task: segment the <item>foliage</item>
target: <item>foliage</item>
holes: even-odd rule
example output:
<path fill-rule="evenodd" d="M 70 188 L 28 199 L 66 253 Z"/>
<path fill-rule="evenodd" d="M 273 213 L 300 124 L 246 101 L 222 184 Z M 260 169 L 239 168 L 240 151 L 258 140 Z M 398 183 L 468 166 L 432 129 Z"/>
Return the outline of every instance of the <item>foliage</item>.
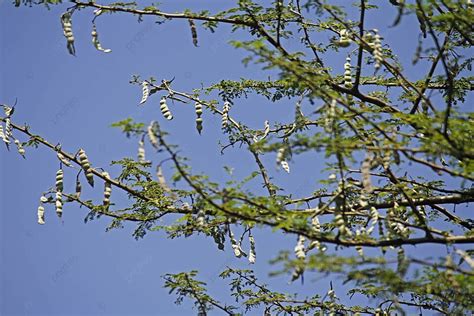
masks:
<path fill-rule="evenodd" d="M 222 132 L 227 141 L 222 148 L 238 145 L 255 160 L 256 169 L 250 168 L 245 179 L 218 184 L 207 176 L 193 172 L 186 157 L 180 156 L 178 147 L 168 142 L 167 135 L 158 122 L 135 122 L 132 117 L 113 124 L 129 137 L 139 139 L 138 157 L 112 161 L 123 170 L 114 178 L 73 154 L 32 133 L 28 127 L 13 124 L 13 107 L 6 105 L 0 137 L 10 147 L 12 139 L 23 156 L 25 147 L 46 146 L 57 153 L 66 177 L 78 170 L 76 192 L 68 193 L 53 187 L 42 197 L 38 218 L 44 225 L 44 204 L 77 203 L 90 210 L 86 222 L 103 215 L 113 219 L 108 229 L 121 227 L 123 221 L 137 222 L 134 238 L 141 238 L 149 231 L 164 230 L 171 239 L 203 233 L 223 251 L 227 243 L 237 257 L 256 261 L 255 240 L 251 232 L 266 226 L 298 239 L 294 252 L 283 251 L 271 262 L 281 268 L 271 275 L 289 275 L 292 282 L 312 274 L 325 274 L 343 281 L 348 291 L 336 294 L 331 285 L 324 296 L 316 294 L 310 297 L 277 292 L 259 282 L 253 271 L 227 268 L 219 277 L 230 281 L 230 292 L 236 303 L 229 306 L 212 297 L 195 271 L 164 275 L 165 285 L 177 297 L 176 304 L 190 298 L 201 316 L 213 308 L 230 315 L 264 310 L 265 315 L 347 314 L 352 313 L 380 315 L 404 313 L 412 308 L 449 315 L 464 315 L 474 310 L 474 260 L 470 248 L 474 243 L 474 220 L 455 213 L 452 206 L 474 202 L 474 191 L 469 185 L 474 179 L 474 118 L 467 101 L 473 88 L 471 72 L 474 10 L 471 0 L 389 1 L 397 16 L 392 26 L 396 30 L 402 20 L 416 16 L 420 43 L 414 50 L 413 65 L 422 64 L 428 70 L 412 82 L 383 31 L 365 28 L 368 12 L 377 12 L 380 1 L 354 0 L 354 7 L 332 5 L 322 0 L 277 0 L 265 5 L 249 0 L 239 0 L 233 8 L 220 12 L 182 10 L 182 14 L 162 12 L 157 6 L 140 7 L 139 3 L 116 3 L 105 5 L 74 0 L 62 17 L 69 53 L 75 54 L 72 19 L 78 14 L 90 15 L 93 22 L 103 14 L 125 14 L 157 20 L 158 24 L 180 19 L 189 19 L 193 43 L 197 46 L 197 27 L 213 31 L 224 24 L 232 25 L 232 32 L 245 31 L 249 35 L 230 44 L 249 53 L 243 63 L 278 75 L 278 79 L 262 81 L 246 77 L 238 81 L 226 80 L 188 92 L 177 90 L 178 82 L 133 76 L 131 83 L 140 87 L 143 105 L 149 98 L 161 99 L 163 119 L 172 120 L 172 106 L 166 105 L 166 100 L 195 104 L 197 132 L 207 127 L 200 114 L 206 111 L 222 120 Z M 296 196 L 291 189 L 280 186 L 262 157 L 274 155 L 283 170 L 291 173 L 294 157 L 307 154 L 327 163 L 319 166 L 319 174 L 325 174 L 310 196 Z M 294 119 L 289 121 L 265 122 L 262 129 L 254 129 L 233 117 L 231 108 L 250 95 L 261 95 L 271 103 L 286 99 L 295 101 Z M 102 203 L 82 199 L 80 192 L 81 172 L 106 184 L 107 196 Z M 173 164 L 175 171 L 170 185 L 161 172 L 162 161 L 145 160 L 144 142 L 149 142 L 155 151 Z M 130 205 L 122 210 L 109 201 L 111 188 L 128 194 Z M 445 245 L 448 253 L 443 258 L 423 257 L 423 248 L 432 244 Z M 367 297 L 367 306 L 351 306 L 349 298 L 356 294 Z M 39 4 L 61 5 L 61 1 L 15 1 L 15 6 Z M 332 69 L 327 63 L 328 55 L 341 56 L 339 69 Z M 94 44 L 100 52 L 111 52 L 100 45 L 94 23 Z M 417 245 L 417 254 L 406 254 L 410 245 Z M 167 225 L 156 225 L 161 218 L 171 219 Z M 260 181 L 266 191 L 259 190 L 256 181 Z M 248 238 L 250 245 L 245 251 L 244 238 Z M 154 167 L 158 171 L 156 179 L 151 171 Z M 304 114 L 303 107 L 313 109 Z"/>

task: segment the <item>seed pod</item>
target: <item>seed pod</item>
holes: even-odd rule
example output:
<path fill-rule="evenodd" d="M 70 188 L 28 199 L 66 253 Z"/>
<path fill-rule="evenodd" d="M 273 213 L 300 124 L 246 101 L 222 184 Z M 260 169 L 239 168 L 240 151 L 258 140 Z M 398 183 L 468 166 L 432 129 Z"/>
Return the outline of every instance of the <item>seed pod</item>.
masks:
<path fill-rule="evenodd" d="M 106 49 L 102 48 L 102 47 L 99 41 L 97 30 L 95 24 L 93 26 L 92 34 L 91 32 L 92 37 L 92 41 L 96 49 L 105 53 L 110 53 L 111 51 L 111 49 Z"/>
<path fill-rule="evenodd" d="M 471 269 L 474 269 L 474 260 L 469 254 L 462 250 L 457 248 L 456 253 L 460 255 L 463 260 L 469 265 Z"/>
<path fill-rule="evenodd" d="M 230 102 L 226 101 L 225 100 L 222 112 L 222 123 L 221 121 L 222 129 L 223 131 L 227 130 L 228 126 L 229 116 L 228 114 L 230 110 L 231 104 L 230 106 Z"/>
<path fill-rule="evenodd" d="M 191 31 L 192 39 L 193 41 L 193 45 L 196 47 L 198 47 L 198 42 L 197 31 L 195 23 L 193 19 L 188 19 L 189 24 Z"/>
<path fill-rule="evenodd" d="M 367 153 L 362 163 L 361 168 L 362 184 L 364 192 L 368 194 L 372 193 L 373 189 L 372 185 L 371 184 L 371 178 L 370 171 L 373 158 L 372 154 Z"/>
<path fill-rule="evenodd" d="M 261 138 L 260 140 L 261 140 L 267 137 L 270 131 L 270 127 L 269 122 L 267 119 L 264 123 L 264 133 Z"/>
<path fill-rule="evenodd" d="M 144 142 L 145 141 L 141 140 L 139 142 L 137 158 L 138 158 L 138 162 L 142 163 L 146 162 L 145 155 L 145 151 Z"/>
<path fill-rule="evenodd" d="M 281 161 L 281 163 L 280 164 L 283 169 L 284 170 L 288 173 L 290 173 L 290 170 L 289 165 L 287 161 Z"/>
<path fill-rule="evenodd" d="M 364 257 L 363 247 L 359 245 L 358 244 L 355 248 L 357 252 L 359 255 L 359 256 Z"/>
<path fill-rule="evenodd" d="M 348 47 L 350 44 L 350 40 L 348 36 L 348 32 L 346 29 L 342 29 L 339 33 L 340 37 L 339 41 L 336 44 L 337 46 L 342 47 Z"/>
<path fill-rule="evenodd" d="M 55 186 L 56 184 L 56 190 L 62 192 L 63 190 L 63 180 L 64 174 L 62 169 L 59 169 L 57 172 L 56 177 L 56 181 Z"/>
<path fill-rule="evenodd" d="M 200 209 L 197 214 L 196 221 L 197 227 L 202 229 L 203 228 L 205 227 L 205 212 L 201 209 Z"/>
<path fill-rule="evenodd" d="M 376 71 L 380 68 L 383 61 L 383 54 L 382 50 L 381 37 L 378 33 L 378 29 L 374 29 L 374 33 L 375 33 L 374 37 L 373 54 L 375 61 L 374 68 L 375 66 Z"/>
<path fill-rule="evenodd" d="M 397 272 L 401 275 L 405 275 L 406 272 L 408 268 L 408 263 L 405 257 L 405 253 L 403 248 L 401 247 L 400 247 L 397 252 Z"/>
<path fill-rule="evenodd" d="M 5 115 L 5 116 L 9 117 L 13 114 L 14 110 L 14 107 L 10 107 L 5 104 L 4 103 L 3 107 Z"/>
<path fill-rule="evenodd" d="M 20 141 L 17 139 L 16 138 L 14 142 L 17 147 L 18 152 L 24 159 L 25 150 L 22 145 Z"/>
<path fill-rule="evenodd" d="M 72 165 L 69 160 L 65 157 L 64 156 L 62 153 L 58 152 L 57 154 L 57 158 L 65 165 L 69 167 L 73 166 Z"/>
<path fill-rule="evenodd" d="M 150 142 L 154 148 L 158 149 L 159 147 L 159 142 L 155 129 L 157 123 L 154 121 L 152 121 L 149 125 L 147 129 L 147 132 Z"/>
<path fill-rule="evenodd" d="M 140 104 L 144 104 L 147 100 L 149 96 L 150 91 L 148 82 L 147 81 L 143 81 L 142 84 L 142 98 L 140 102 Z"/>
<path fill-rule="evenodd" d="M 10 117 L 6 117 L 5 120 L 5 131 L 3 141 L 7 144 L 7 148 L 10 143 L 10 139 L 12 136 L 12 128 L 11 121 Z"/>
<path fill-rule="evenodd" d="M 313 231 L 318 232 L 322 231 L 321 230 L 321 227 L 320 222 L 318 216 L 314 216 L 311 221 L 311 223 Z"/>
<path fill-rule="evenodd" d="M 79 160 L 80 164 L 83 169 L 85 173 L 86 178 L 89 184 L 93 187 L 94 185 L 94 179 L 90 163 L 88 160 L 88 158 L 84 150 L 82 149 L 80 149 L 79 154 Z"/>
<path fill-rule="evenodd" d="M 109 181 L 105 181 L 104 184 L 104 190 L 103 205 L 108 208 L 110 204 L 110 198 L 112 190 L 112 187 L 110 182 Z M 104 171 L 103 173 L 102 171 L 102 176 L 109 180 L 110 176 L 108 172 Z"/>
<path fill-rule="evenodd" d="M 374 35 L 370 32 L 368 32 L 363 35 L 363 39 L 369 46 L 369 47 L 373 48 L 374 44 Z"/>
<path fill-rule="evenodd" d="M 40 198 L 40 203 L 44 203 L 48 202 L 48 198 L 46 198 L 43 194 Z"/>
<path fill-rule="evenodd" d="M 4 128 L 3 130 L 3 125 L 0 124 L 0 139 L 4 140 L 5 139 Z"/>
<path fill-rule="evenodd" d="M 74 35 L 73 36 L 72 25 L 72 16 L 70 12 L 66 12 L 61 16 L 61 20 L 63 31 L 63 33 L 67 41 L 67 48 L 70 54 L 74 56 L 75 56 Z"/>
<path fill-rule="evenodd" d="M 202 104 L 199 102 L 195 102 L 195 106 L 196 120 L 195 119 L 196 125 L 196 129 L 200 135 L 203 127 L 202 123 L 203 123 L 202 115 L 203 111 L 202 108 Z"/>
<path fill-rule="evenodd" d="M 379 218 L 379 214 L 378 210 L 374 207 L 371 207 L 370 210 L 370 218 L 371 218 L 369 227 L 367 230 L 367 234 L 369 234 L 370 235 L 373 231 L 377 223 Z"/>
<path fill-rule="evenodd" d="M 41 203 L 38 207 L 37 212 L 38 221 L 37 219 L 38 224 L 43 225 L 45 224 L 45 218 L 44 214 L 45 210 L 42 204 Z"/>
<path fill-rule="evenodd" d="M 352 88 L 352 81 L 351 62 L 351 58 L 349 57 L 347 57 L 344 66 L 344 86 L 349 89 Z"/>
<path fill-rule="evenodd" d="M 306 240 L 304 236 L 300 235 L 299 234 L 297 243 L 294 249 L 295 256 L 299 259 L 304 259 L 306 258 L 305 245 L 304 246 L 305 240 Z"/>
<path fill-rule="evenodd" d="M 250 264 L 254 264 L 256 261 L 256 247 L 255 240 L 249 229 L 249 242 L 250 246 L 249 255 L 248 259 Z"/>
<path fill-rule="evenodd" d="M 342 235 L 346 235 L 347 233 L 347 228 L 345 224 L 344 218 L 343 218 L 342 214 L 339 213 L 335 215 L 335 224 L 338 229 L 340 234 Z"/>
<path fill-rule="evenodd" d="M 56 199 L 55 203 L 56 211 L 57 216 L 60 218 L 62 217 L 63 208 L 62 193 L 61 191 L 57 191 L 56 194 Z"/>
<path fill-rule="evenodd" d="M 81 182 L 80 181 L 78 176 L 76 179 L 75 192 L 75 196 L 79 199 L 81 194 L 82 188 Z"/>
<path fill-rule="evenodd" d="M 244 253 L 242 250 L 240 243 L 238 243 L 234 236 L 234 235 L 230 228 L 229 229 L 229 236 L 231 243 L 232 248 L 234 252 L 234 255 L 238 258 L 245 254 Z"/>
<path fill-rule="evenodd" d="M 168 107 L 166 101 L 166 97 L 162 97 L 160 101 L 160 108 L 161 112 L 166 119 L 168 120 L 172 120 L 173 118 L 173 116 Z"/>

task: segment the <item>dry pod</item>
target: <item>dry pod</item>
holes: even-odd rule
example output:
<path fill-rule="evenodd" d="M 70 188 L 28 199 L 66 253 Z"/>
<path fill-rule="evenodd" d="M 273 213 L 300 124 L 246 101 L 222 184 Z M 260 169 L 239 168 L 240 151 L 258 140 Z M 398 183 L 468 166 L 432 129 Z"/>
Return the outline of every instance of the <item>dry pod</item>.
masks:
<path fill-rule="evenodd" d="M 367 153 L 362 163 L 361 167 L 361 171 L 362 181 L 363 191 L 368 194 L 370 194 L 373 190 L 373 188 L 371 182 L 371 177 L 370 172 L 373 159 L 373 155 Z"/>
<path fill-rule="evenodd" d="M 200 209 L 197 214 L 196 219 L 196 223 L 199 228 L 203 228 L 205 225 L 205 212 L 201 209 Z"/>
<path fill-rule="evenodd" d="M 77 198 L 79 199 L 81 194 L 82 188 L 81 182 L 80 181 L 78 176 L 76 179 L 75 192 L 76 199 Z"/>
<path fill-rule="evenodd" d="M 379 218 L 379 214 L 378 210 L 374 207 L 371 207 L 370 210 L 370 225 L 368 229 L 367 228 L 367 233 L 370 234 L 372 233 L 377 223 Z M 382 233 L 381 235 L 383 235 Z"/>
<path fill-rule="evenodd" d="M 111 183 L 108 181 L 106 180 L 110 179 L 110 176 L 108 172 L 104 171 L 103 173 L 102 171 L 102 176 L 106 179 L 104 183 L 104 190 L 103 205 L 108 208 L 110 204 L 110 200 L 112 189 Z"/>
<path fill-rule="evenodd" d="M 150 91 L 148 82 L 147 81 L 143 81 L 142 84 L 142 98 L 140 102 L 140 104 L 144 104 L 147 100 L 149 96 Z"/>
<path fill-rule="evenodd" d="M 261 140 L 267 137 L 270 131 L 270 125 L 268 120 L 267 119 L 264 123 L 264 132 L 261 138 L 259 139 Z"/>
<path fill-rule="evenodd" d="M 0 138 L 3 140 L 5 140 L 5 136 L 4 132 L 3 125 L 0 124 Z"/>
<path fill-rule="evenodd" d="M 195 102 L 195 106 L 196 120 L 195 119 L 196 125 L 196 129 L 200 135 L 203 127 L 203 122 L 202 115 L 203 111 L 202 108 L 202 104 L 198 101 L 199 102 Z"/>
<path fill-rule="evenodd" d="M 351 62 L 351 58 L 349 57 L 347 57 L 344 66 L 344 86 L 349 89 L 352 88 L 352 81 Z"/>
<path fill-rule="evenodd" d="M 16 138 L 14 142 L 17 147 L 18 153 L 22 156 L 24 157 L 25 151 L 25 150 L 22 145 L 20 141 L 17 139 Z"/>
<path fill-rule="evenodd" d="M 45 224 L 45 214 L 44 216 L 45 210 L 42 204 L 41 204 L 38 206 L 37 213 L 38 221 L 37 219 L 38 224 L 43 225 Z"/>
<path fill-rule="evenodd" d="M 228 126 L 229 116 L 228 112 L 229 113 L 231 106 L 230 102 L 226 101 L 225 100 L 222 112 L 222 117 L 221 126 L 223 131 L 227 130 Z"/>
<path fill-rule="evenodd" d="M 160 101 L 160 108 L 161 112 L 166 119 L 168 120 L 172 120 L 173 118 L 173 116 L 168 107 L 166 101 L 166 97 L 162 97 Z"/>
<path fill-rule="evenodd" d="M 86 154 L 84 150 L 80 148 L 79 153 L 79 160 L 80 164 L 83 169 L 85 173 L 86 178 L 89 184 L 93 187 L 94 185 L 94 180 L 92 171 L 90 163 Z"/>
<path fill-rule="evenodd" d="M 281 164 L 282 169 L 288 173 L 290 173 L 290 170 L 289 165 L 287 161 L 281 161 L 280 166 Z"/>
<path fill-rule="evenodd" d="M 73 166 L 72 165 L 69 160 L 65 157 L 64 156 L 62 153 L 58 152 L 57 154 L 57 158 L 65 165 L 69 167 Z"/>
<path fill-rule="evenodd" d="M 61 20 L 63 31 L 63 33 L 67 41 L 67 48 L 70 54 L 75 56 L 74 35 L 73 36 L 72 25 L 72 15 L 70 12 L 66 12 L 61 16 Z"/>
<path fill-rule="evenodd" d="M 336 44 L 337 46 L 342 47 L 348 47 L 350 44 L 350 40 L 348 36 L 348 32 L 346 29 L 342 29 L 339 33 L 340 37 L 339 41 Z"/>
<path fill-rule="evenodd" d="M 145 156 L 145 152 L 144 141 L 142 140 L 139 141 L 138 150 L 138 155 L 137 153 L 138 162 L 142 163 L 146 162 Z"/>
<path fill-rule="evenodd" d="M 55 203 L 56 213 L 59 218 L 61 218 L 62 217 L 63 209 L 62 193 L 61 191 L 57 191 L 56 194 L 56 199 Z"/>
<path fill-rule="evenodd" d="M 3 139 L 7 146 L 10 144 L 10 138 L 12 138 L 12 128 L 11 121 L 10 117 L 6 117 L 5 120 L 5 130 Z"/>
<path fill-rule="evenodd" d="M 147 128 L 147 134 L 150 141 L 150 142 L 154 148 L 158 149 L 159 147 L 159 142 L 155 129 L 157 123 L 154 121 L 152 121 Z"/>
<path fill-rule="evenodd" d="M 96 49 L 105 53 L 110 53 L 111 51 L 111 49 L 104 49 L 101 45 L 99 41 L 97 30 L 95 25 L 93 25 L 93 29 L 91 34 L 92 36 L 92 41 Z"/>
<path fill-rule="evenodd" d="M 381 37 L 378 33 L 378 29 L 374 29 L 374 34 L 375 32 L 374 38 L 374 42 L 373 49 L 374 49 L 373 53 L 375 61 L 375 62 L 374 66 L 377 71 L 380 68 L 383 61 L 383 54 L 382 50 Z"/>
<path fill-rule="evenodd" d="M 306 240 L 304 236 L 300 235 L 299 234 L 297 243 L 294 249 L 295 256 L 299 259 L 304 259 L 306 258 L 305 245 L 304 246 L 305 240 Z"/>
<path fill-rule="evenodd" d="M 256 261 L 256 246 L 254 236 L 252 235 L 250 229 L 249 231 L 249 242 L 250 246 L 249 255 L 248 259 L 250 264 L 254 264 Z"/>
<path fill-rule="evenodd" d="M 63 192 L 63 183 L 64 173 L 62 169 L 59 169 L 56 174 L 56 184 L 55 182 L 56 190 L 59 191 Z"/>
<path fill-rule="evenodd" d="M 193 44 L 196 48 L 198 45 L 198 40 L 197 31 L 195 23 L 193 19 L 188 19 L 188 21 L 191 31 L 192 38 Z"/>
<path fill-rule="evenodd" d="M 288 163 L 285 159 L 286 155 L 286 151 L 285 147 L 280 147 L 277 153 L 276 161 L 277 165 L 280 165 L 288 174 L 290 171 L 289 165 Z"/>
<path fill-rule="evenodd" d="M 229 236 L 234 254 L 237 258 L 239 258 L 243 255 L 244 256 L 246 256 L 241 247 L 241 243 L 236 240 L 232 231 L 229 226 Z"/>

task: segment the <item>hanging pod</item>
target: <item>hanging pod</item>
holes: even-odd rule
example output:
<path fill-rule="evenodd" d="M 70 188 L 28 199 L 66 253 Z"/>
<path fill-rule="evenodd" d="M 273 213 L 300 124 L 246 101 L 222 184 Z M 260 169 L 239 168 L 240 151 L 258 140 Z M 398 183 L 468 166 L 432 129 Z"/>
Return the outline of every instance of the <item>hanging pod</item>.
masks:
<path fill-rule="evenodd" d="M 305 240 L 306 240 L 304 236 L 300 235 L 299 234 L 297 243 L 294 249 L 294 251 L 296 258 L 301 259 L 305 259 L 306 257 L 305 244 L 304 246 Z"/>
<path fill-rule="evenodd" d="M 270 131 L 270 125 L 268 120 L 265 120 L 264 125 L 264 132 L 261 138 L 259 139 L 262 140 L 267 137 Z"/>
<path fill-rule="evenodd" d="M 276 161 L 277 165 L 280 165 L 284 171 L 285 170 L 288 174 L 290 171 L 289 165 L 288 163 L 285 159 L 286 154 L 286 150 L 285 147 L 280 147 L 277 152 Z"/>
<path fill-rule="evenodd" d="M 147 81 L 143 81 L 142 84 L 142 98 L 140 102 L 140 104 L 144 104 L 147 100 L 149 96 L 150 91 L 148 82 Z"/>
<path fill-rule="evenodd" d="M 93 187 L 94 185 L 94 180 L 92 171 L 90 163 L 86 154 L 84 150 L 80 148 L 79 153 L 79 160 L 80 164 L 83 169 L 85 173 L 86 178 L 89 184 Z"/>
<path fill-rule="evenodd" d="M 347 57 L 344 66 L 344 86 L 349 89 L 352 88 L 352 81 L 351 62 L 351 58 L 349 57 Z"/>
<path fill-rule="evenodd" d="M 147 134 L 150 141 L 150 142 L 155 149 L 158 149 L 159 147 L 159 141 L 157 135 L 155 131 L 157 123 L 154 121 L 153 121 L 148 125 L 147 130 Z"/>
<path fill-rule="evenodd" d="M 223 131 L 227 130 L 228 128 L 229 116 L 228 114 L 230 110 L 231 106 L 230 102 L 226 101 L 225 100 L 223 107 L 222 113 L 222 117 L 221 126 Z"/>
<path fill-rule="evenodd" d="M 103 173 L 102 171 L 102 176 L 106 179 L 104 183 L 104 190 L 103 205 L 108 208 L 110 204 L 110 200 L 112 189 L 111 183 L 108 181 L 106 180 L 110 179 L 110 176 L 108 172 L 104 171 Z"/>
<path fill-rule="evenodd" d="M 249 255 L 248 259 L 250 264 L 254 264 L 256 261 L 256 245 L 254 237 L 251 232 L 251 230 L 249 230 L 249 244 L 250 246 Z"/>
<path fill-rule="evenodd" d="M 340 47 L 348 47 L 350 44 L 350 40 L 348 36 L 348 32 L 346 29 L 342 29 L 339 33 L 340 37 L 338 42 L 336 42 L 336 45 Z"/>
<path fill-rule="evenodd" d="M 38 221 L 37 219 L 38 224 L 43 225 L 45 224 L 45 214 L 44 216 L 45 210 L 42 204 L 41 204 L 38 206 L 37 213 Z"/>
<path fill-rule="evenodd" d="M 198 228 L 204 228 L 205 224 L 205 212 L 201 209 L 200 209 L 197 214 L 196 217 L 196 223 Z"/>
<path fill-rule="evenodd" d="M 14 142 L 17 147 L 18 153 L 25 158 L 24 153 L 25 155 L 25 150 L 22 145 L 20 141 L 17 139 L 15 139 Z"/>
<path fill-rule="evenodd" d="M 62 217 L 63 209 L 62 193 L 61 191 L 57 191 L 56 194 L 55 198 L 56 198 L 55 204 L 56 212 L 57 216 L 60 218 Z"/>
<path fill-rule="evenodd" d="M 137 157 L 138 158 L 138 162 L 142 163 L 146 162 L 145 156 L 145 152 L 144 141 L 142 140 L 139 141 Z"/>
<path fill-rule="evenodd" d="M 373 159 L 373 155 L 367 153 L 362 163 L 361 168 L 361 173 L 362 181 L 363 191 L 368 194 L 372 193 L 373 189 L 371 182 L 371 176 L 370 172 Z"/>
<path fill-rule="evenodd" d="M 5 140 L 5 136 L 4 132 L 3 125 L 0 124 L 0 138 L 3 140 Z"/>
<path fill-rule="evenodd" d="M 62 169 L 59 169 L 56 174 L 56 184 L 55 182 L 56 190 L 59 191 L 63 192 L 63 183 L 64 173 Z"/>
<path fill-rule="evenodd" d="M 106 53 L 110 53 L 111 51 L 111 49 L 104 49 L 101 45 L 99 41 L 97 30 L 95 24 L 93 25 L 93 29 L 91 33 L 92 37 L 92 41 L 94 45 L 95 48 L 100 51 Z"/>
<path fill-rule="evenodd" d="M 10 117 L 6 117 L 5 120 L 5 130 L 3 139 L 7 146 L 11 143 L 10 138 L 12 138 L 13 134 L 11 133 L 13 132 L 12 129 L 11 121 Z"/>
<path fill-rule="evenodd" d="M 370 224 L 368 230 L 367 228 L 367 233 L 370 235 L 373 231 L 377 223 L 379 218 L 379 214 L 378 210 L 374 207 L 371 207 L 370 210 Z"/>
<path fill-rule="evenodd" d="M 381 37 L 379 34 L 377 29 L 372 30 L 374 31 L 375 35 L 374 34 L 373 54 L 375 61 L 374 68 L 375 66 L 376 71 L 380 68 L 383 61 L 383 54 L 382 50 Z"/>
<path fill-rule="evenodd" d="M 188 19 L 188 21 L 190 28 L 192 37 L 193 45 L 196 47 L 198 47 L 198 40 L 197 31 L 195 23 L 193 19 Z"/>
<path fill-rule="evenodd" d="M 202 116 L 203 110 L 202 105 L 198 100 L 196 103 L 195 101 L 195 105 L 196 121 L 195 119 L 196 125 L 196 129 L 200 135 L 203 128 L 203 121 Z"/>
<path fill-rule="evenodd" d="M 76 179 L 75 191 L 75 195 L 77 199 L 79 199 L 81 195 L 82 187 L 79 177 L 79 175 Z"/>
<path fill-rule="evenodd" d="M 161 112 L 166 119 L 168 120 L 172 120 L 173 118 L 173 116 L 167 105 L 166 101 L 166 97 L 162 97 L 160 101 L 160 108 Z"/>
<path fill-rule="evenodd" d="M 57 154 L 57 158 L 65 165 L 69 167 L 72 167 L 72 165 L 69 160 L 65 157 L 64 156 L 62 153 L 58 152 Z"/>
<path fill-rule="evenodd" d="M 63 31 L 63 33 L 67 41 L 67 48 L 70 54 L 74 56 L 75 56 L 74 35 L 73 36 L 72 25 L 72 15 L 70 12 L 66 12 L 61 16 L 61 20 Z"/>

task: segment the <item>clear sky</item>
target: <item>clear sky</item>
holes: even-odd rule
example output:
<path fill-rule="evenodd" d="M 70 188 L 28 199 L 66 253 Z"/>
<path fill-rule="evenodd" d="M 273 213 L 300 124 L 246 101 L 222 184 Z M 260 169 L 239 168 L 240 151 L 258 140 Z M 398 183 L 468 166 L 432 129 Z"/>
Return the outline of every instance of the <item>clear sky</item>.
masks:
<path fill-rule="evenodd" d="M 157 25 L 149 18 L 138 24 L 135 17 L 127 15 L 103 16 L 96 22 L 103 47 L 112 49 L 112 53 L 104 54 L 95 50 L 91 42 L 91 11 L 86 10 L 74 15 L 77 57 L 67 54 L 59 18 L 66 6 L 54 7 L 49 11 L 41 7 L 15 9 L 8 0 L 0 1 L 0 102 L 10 104 L 18 99 L 14 122 L 30 124 L 32 132 L 40 134 L 53 143 L 60 143 L 69 153 L 84 148 L 94 166 L 107 168 L 110 161 L 129 156 L 135 157 L 137 140 L 125 138 L 117 129 L 110 128 L 111 123 L 129 117 L 145 122 L 161 120 L 163 128 L 170 132 L 169 141 L 179 144 L 183 154 L 191 157 L 194 170 L 208 173 L 217 181 L 229 180 L 222 167 L 226 164 L 235 167 L 237 175 L 245 174 L 252 159 L 237 150 L 231 150 L 224 156 L 219 155 L 220 122 L 209 115 L 205 116 L 203 137 L 194 132 L 193 108 L 179 104 L 171 105 L 175 118 L 172 122 L 164 122 L 159 111 L 157 98 L 151 99 L 145 107 L 137 107 L 141 95 L 140 88 L 129 84 L 132 73 L 144 77 L 155 76 L 158 80 L 175 78 L 175 89 L 186 91 L 226 79 L 237 79 L 244 76 L 262 80 L 269 75 L 253 65 L 247 69 L 240 64 L 246 53 L 229 47 L 227 40 L 240 37 L 225 27 L 212 34 L 199 29 L 199 48 L 193 47 L 187 21 L 178 21 Z M 87 212 L 73 204 L 65 204 L 63 220 L 58 220 L 52 208 L 47 209 L 45 226 L 36 224 L 36 211 L 40 195 L 53 185 L 58 163 L 54 153 L 43 148 L 27 150 L 26 161 L 13 151 L 8 152 L 0 143 L 0 224 L 1 250 L 0 315 L 188 315 L 196 312 L 189 303 L 175 307 L 173 298 L 162 287 L 161 275 L 196 269 L 201 271 L 201 278 L 209 284 L 210 293 L 219 296 L 228 287 L 215 276 L 227 266 L 248 267 L 246 261 L 235 259 L 229 248 L 226 252 L 218 252 L 211 239 L 200 237 L 167 241 L 163 233 L 150 233 L 143 240 L 135 241 L 131 236 L 133 225 L 125 225 L 124 229 L 104 232 L 109 220 L 104 218 L 84 225 L 83 220 Z M 264 230 L 255 232 L 257 243 L 257 263 L 254 267 L 260 277 L 279 289 L 306 292 L 316 287 L 321 294 L 327 291 L 329 280 L 323 279 L 313 283 L 286 285 L 287 277 L 267 279 L 268 261 L 281 249 L 292 249 L 295 241 Z M 233 111 L 238 118 L 245 118 L 251 126 L 263 126 L 264 119 L 293 118 L 295 100 L 285 100 L 275 104 L 267 103 L 262 97 L 238 101 Z M 276 180 L 295 188 L 295 193 L 308 194 L 315 188 L 318 166 L 308 174 L 308 166 L 323 163 L 309 156 L 297 157 L 290 176 L 274 171 Z M 411 47 L 400 51 L 399 57 L 409 63 L 417 39 L 407 36 L 415 21 L 406 18 L 391 41 L 397 48 Z M 221 1 L 163 1 L 162 10 L 175 11 L 185 8 L 206 9 L 215 12 L 226 7 Z M 383 30 L 392 22 L 396 11 L 386 11 L 370 17 L 368 24 Z M 65 173 L 66 190 L 73 190 L 74 183 L 73 174 Z M 101 188 L 93 191 L 84 186 L 88 198 L 100 198 Z M 343 59 L 338 55 L 329 63 L 342 69 Z M 274 157 L 267 157 L 265 161 L 272 165 Z M 113 176 L 117 175 L 117 168 L 109 168 Z M 117 202 L 123 204 L 126 200 L 122 195 Z M 414 71 L 412 78 L 419 79 Z"/>

